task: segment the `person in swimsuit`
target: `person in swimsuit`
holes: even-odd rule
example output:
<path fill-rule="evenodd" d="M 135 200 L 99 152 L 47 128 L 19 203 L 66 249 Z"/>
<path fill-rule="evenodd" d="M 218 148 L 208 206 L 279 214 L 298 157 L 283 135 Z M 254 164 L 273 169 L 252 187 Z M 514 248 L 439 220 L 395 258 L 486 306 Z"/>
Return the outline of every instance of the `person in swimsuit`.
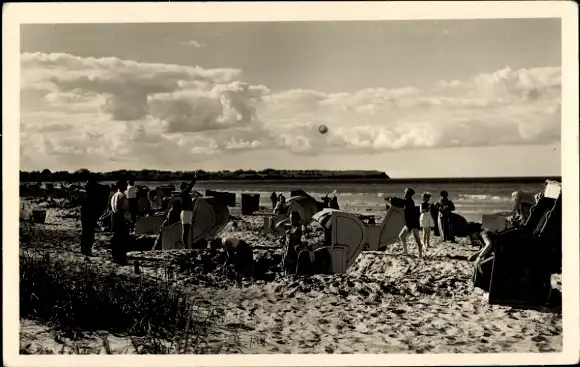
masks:
<path fill-rule="evenodd" d="M 186 249 L 189 243 L 188 238 L 191 234 L 191 229 L 193 218 L 193 200 L 191 194 L 191 192 L 196 182 L 197 178 L 197 172 L 196 172 L 193 179 L 189 183 L 183 182 L 181 183 L 179 197 L 181 201 L 181 206 L 182 208 L 180 217 L 182 225 L 182 243 Z"/>
<path fill-rule="evenodd" d="M 412 188 L 407 188 L 404 193 L 405 199 L 395 198 L 387 198 L 391 205 L 398 207 L 403 208 L 405 225 L 399 234 L 399 238 L 403 247 L 403 252 L 406 256 L 408 253 L 406 239 L 410 232 L 414 237 L 417 243 L 419 256 L 421 258 L 423 257 L 422 244 L 419 232 L 420 225 L 419 220 L 419 214 L 415 205 L 413 198 L 412 198 L 415 192 Z"/>
<path fill-rule="evenodd" d="M 422 201 L 420 205 L 420 210 L 421 212 L 419 220 L 423 236 L 423 243 L 426 249 L 430 244 L 430 236 L 431 228 L 435 226 L 434 221 L 431 215 L 431 205 L 429 202 L 431 195 L 425 191 L 422 196 Z"/>
<path fill-rule="evenodd" d="M 295 273 L 296 269 L 298 253 L 302 250 L 302 233 L 301 218 L 299 212 L 291 212 L 289 218 L 276 224 L 276 229 L 283 228 L 285 229 L 286 239 L 284 253 L 282 262 L 286 274 L 291 274 Z"/>

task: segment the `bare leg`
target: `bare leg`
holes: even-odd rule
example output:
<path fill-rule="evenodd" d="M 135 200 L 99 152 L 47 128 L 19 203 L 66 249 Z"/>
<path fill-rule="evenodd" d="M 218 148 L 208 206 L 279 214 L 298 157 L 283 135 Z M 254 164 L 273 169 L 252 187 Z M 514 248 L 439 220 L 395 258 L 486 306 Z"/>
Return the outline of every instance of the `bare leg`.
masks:
<path fill-rule="evenodd" d="M 419 232 L 419 230 L 415 228 L 414 227 L 411 231 L 417 243 L 419 255 L 420 258 L 424 257 L 423 256 L 423 248 Z"/>
<path fill-rule="evenodd" d="M 432 228 L 428 227 L 424 229 L 425 239 L 424 241 L 425 249 L 430 246 L 430 235 L 431 229 Z"/>
<path fill-rule="evenodd" d="M 406 240 L 407 235 L 408 237 L 409 231 L 407 227 L 408 226 L 404 226 L 399 235 L 399 238 L 401 242 L 403 247 L 403 251 L 405 255 L 408 255 L 408 252 Z"/>
<path fill-rule="evenodd" d="M 189 237 L 190 233 L 191 224 L 182 224 L 182 240 L 184 248 L 188 248 L 189 243 L 188 239 L 188 235 Z"/>
<path fill-rule="evenodd" d="M 422 230 L 422 239 L 425 246 L 426 249 L 428 245 L 428 231 L 429 229 L 425 227 L 423 227 Z"/>

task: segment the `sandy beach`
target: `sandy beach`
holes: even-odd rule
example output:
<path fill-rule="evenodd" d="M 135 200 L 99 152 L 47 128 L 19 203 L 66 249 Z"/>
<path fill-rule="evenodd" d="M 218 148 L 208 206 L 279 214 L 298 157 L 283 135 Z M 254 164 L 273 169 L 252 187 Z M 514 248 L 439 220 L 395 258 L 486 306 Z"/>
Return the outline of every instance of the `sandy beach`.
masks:
<path fill-rule="evenodd" d="M 171 278 L 171 282 L 184 287 L 204 310 L 218 310 L 222 317 L 219 328 L 208 340 L 211 350 L 223 353 L 430 353 L 553 352 L 562 351 L 562 317 L 560 312 L 548 309 L 528 310 L 489 305 L 483 292 L 472 287 L 472 264 L 465 259 L 476 250 L 466 238 L 459 238 L 457 244 L 441 243 L 438 237 L 433 237 L 424 259 L 417 258 L 414 240 L 409 238 L 411 257 L 401 256 L 401 244 L 393 244 L 384 252 L 363 252 L 345 275 L 283 276 L 280 271 L 282 245 L 276 237 L 260 233 L 266 211 L 249 216 L 241 216 L 239 208 L 232 208 L 229 222 L 222 234 L 239 237 L 251 244 L 257 266 L 263 271 L 257 282 L 245 279 L 240 287 L 212 260 L 205 250 L 131 251 L 128 255 L 130 265 L 121 267 L 112 263 L 108 245 L 110 233 L 97 233 L 93 257 L 86 261 L 80 252 L 80 208 L 67 208 L 63 201 L 50 203 L 43 199 L 22 199 L 22 207 L 25 212 L 35 208 L 47 209 L 46 224 L 21 224 L 20 256 L 42 253 L 72 266 L 87 261 L 101 271 L 115 270 L 121 277 L 134 276 L 154 279 Z M 21 317 L 21 353 L 137 353 L 129 338 L 102 331 L 87 333 L 73 340 L 61 337 L 42 320 Z M 323 232 L 312 223 L 304 237 L 309 242 L 322 241 Z M 561 275 L 553 277 L 553 286 L 561 290 Z M 134 262 L 139 262 L 142 275 L 134 275 Z M 138 240 L 144 244 L 152 243 L 152 237 L 144 236 Z M 169 265 L 173 270 L 169 276 L 160 269 Z"/>

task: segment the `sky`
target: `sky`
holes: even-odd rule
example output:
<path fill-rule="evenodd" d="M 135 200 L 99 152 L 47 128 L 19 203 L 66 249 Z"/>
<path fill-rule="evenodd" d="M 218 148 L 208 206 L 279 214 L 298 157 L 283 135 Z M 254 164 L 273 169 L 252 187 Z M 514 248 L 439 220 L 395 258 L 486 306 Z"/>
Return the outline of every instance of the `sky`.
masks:
<path fill-rule="evenodd" d="M 122 169 L 205 170 L 278 168 L 283 169 L 364 169 L 385 171 L 391 177 L 551 176 L 561 174 L 561 19 L 491 19 L 487 20 L 448 20 L 337 22 L 303 22 L 21 25 L 21 51 L 21 169 L 75 170 L 84 167 L 96 172 Z M 322 123 L 330 130 L 324 135 L 317 131 Z"/>

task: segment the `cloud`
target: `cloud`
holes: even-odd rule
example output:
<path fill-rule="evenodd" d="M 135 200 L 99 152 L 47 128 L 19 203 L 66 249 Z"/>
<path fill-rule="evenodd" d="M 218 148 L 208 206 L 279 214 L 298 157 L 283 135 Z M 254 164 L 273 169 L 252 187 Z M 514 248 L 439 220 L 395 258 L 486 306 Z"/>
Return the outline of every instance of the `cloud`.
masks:
<path fill-rule="evenodd" d="M 191 40 L 187 41 L 181 41 L 179 42 L 180 44 L 190 48 L 202 48 L 206 46 L 206 45 L 202 43 L 195 40 Z"/>
<path fill-rule="evenodd" d="M 430 88 L 370 88 L 352 92 L 334 93 L 300 89 L 272 92 L 267 86 L 255 85 L 243 81 L 241 69 L 205 69 L 195 66 L 144 63 L 114 58 L 85 58 L 67 54 L 23 53 L 21 57 L 21 141 L 26 153 L 23 165 L 65 166 L 69 168 L 88 167 L 103 169 L 137 167 L 186 168 L 188 163 L 213 157 L 223 158 L 241 151 L 268 149 L 284 149 L 295 155 L 318 155 L 327 153 L 364 154 L 406 149 L 422 149 L 465 146 L 482 146 L 553 143 L 560 140 L 561 112 L 561 71 L 559 67 L 551 67 L 513 70 L 508 68 L 462 80 L 441 81 Z M 320 124 L 328 125 L 329 133 L 323 136 L 317 132 Z"/>

